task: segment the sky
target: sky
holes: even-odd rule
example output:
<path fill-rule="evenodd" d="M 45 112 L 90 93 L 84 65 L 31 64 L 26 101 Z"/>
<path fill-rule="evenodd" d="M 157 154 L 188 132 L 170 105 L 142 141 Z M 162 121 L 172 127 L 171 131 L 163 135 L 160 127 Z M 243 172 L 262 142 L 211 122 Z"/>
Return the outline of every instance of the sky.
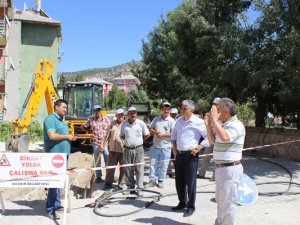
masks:
<path fill-rule="evenodd" d="M 179 6 L 182 0 L 87 0 L 81 1 L 59 0 L 42 0 L 42 9 L 52 18 L 61 22 L 62 26 L 62 43 L 59 50 L 62 54 L 62 60 L 58 67 L 58 72 L 70 72 L 95 68 L 106 68 L 115 66 L 130 62 L 133 60 L 137 61 L 141 61 L 141 55 L 142 39 L 147 40 L 148 33 L 154 29 L 158 24 L 162 15 L 165 15 Z M 14 4 L 17 9 L 23 9 L 25 1 L 28 8 L 35 8 L 35 0 L 13 0 Z"/>

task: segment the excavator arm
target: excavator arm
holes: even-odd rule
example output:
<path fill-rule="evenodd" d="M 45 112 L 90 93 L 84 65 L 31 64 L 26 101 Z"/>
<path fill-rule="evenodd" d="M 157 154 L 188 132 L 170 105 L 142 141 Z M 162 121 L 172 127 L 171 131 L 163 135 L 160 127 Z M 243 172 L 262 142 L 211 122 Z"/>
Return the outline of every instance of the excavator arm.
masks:
<path fill-rule="evenodd" d="M 54 102 L 59 99 L 59 97 L 52 81 L 52 76 L 53 64 L 48 60 L 41 60 L 38 65 L 32 85 L 25 100 L 21 111 L 18 118 L 13 121 L 13 134 L 6 143 L 6 149 L 16 152 L 21 152 L 19 151 L 28 152 L 30 139 L 28 133 L 30 123 L 33 117 L 35 117 L 43 99 L 45 97 L 47 110 L 49 116 L 54 110 Z M 79 104 L 81 100 L 86 99 L 91 101 L 89 110 L 87 110 L 86 104 L 82 104 L 85 108 L 80 111 L 81 115 L 75 115 L 68 117 L 66 115 L 66 123 L 69 127 L 70 133 L 75 135 L 83 141 L 88 140 L 90 141 L 93 136 L 91 133 L 82 130 L 81 126 L 92 113 L 91 107 L 95 104 L 103 104 L 103 99 L 102 84 L 95 82 L 71 82 L 67 89 L 67 93 L 66 97 L 68 102 L 73 102 L 72 108 L 76 111 L 73 112 L 79 112 Z M 26 110 L 25 118 L 23 115 Z"/>
<path fill-rule="evenodd" d="M 21 127 L 21 133 L 28 133 L 29 125 L 33 117 L 35 117 L 41 104 L 43 98 L 45 97 L 47 110 L 49 116 L 54 110 L 54 105 L 55 101 L 59 98 L 56 90 L 55 89 L 51 79 L 53 66 L 51 62 L 48 60 L 43 61 L 41 60 L 38 65 L 33 83 L 25 101 L 23 105 L 23 109 L 18 118 L 13 122 L 14 126 L 14 134 L 18 135 L 19 133 L 18 127 Z M 25 117 L 21 118 L 26 107 L 27 109 Z"/>
<path fill-rule="evenodd" d="M 52 81 L 52 73 L 53 67 L 52 63 L 48 60 L 41 60 L 38 65 L 36 70 L 35 77 L 26 99 L 23 105 L 19 118 L 13 121 L 13 134 L 11 138 L 7 142 L 6 148 L 15 151 L 28 151 L 30 139 L 28 133 L 29 125 L 32 119 L 36 115 L 41 104 L 43 98 L 45 97 L 47 110 L 49 116 L 54 110 L 54 105 L 55 101 L 59 99 L 59 97 L 55 88 Z M 25 117 L 22 117 L 25 109 L 27 110 Z M 21 131 L 18 129 L 21 128 Z"/>

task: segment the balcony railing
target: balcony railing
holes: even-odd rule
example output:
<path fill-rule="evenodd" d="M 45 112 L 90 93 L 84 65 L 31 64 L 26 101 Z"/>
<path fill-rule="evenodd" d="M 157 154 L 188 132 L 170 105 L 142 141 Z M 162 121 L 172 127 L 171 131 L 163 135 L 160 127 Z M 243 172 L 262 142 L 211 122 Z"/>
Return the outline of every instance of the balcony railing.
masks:
<path fill-rule="evenodd" d="M 0 81 L 5 80 L 6 76 L 6 71 L 4 67 L 0 65 Z"/>
<path fill-rule="evenodd" d="M 6 97 L 6 93 L 0 93 L 0 122 L 3 122 L 4 117 L 6 110 L 5 103 Z"/>
<path fill-rule="evenodd" d="M 8 33 L 9 29 L 8 29 L 10 25 L 9 20 L 6 15 L 5 15 L 3 19 L 0 19 L 0 45 L 6 45 L 8 38 Z"/>
<path fill-rule="evenodd" d="M 5 35 L 6 31 L 6 26 L 5 19 L 1 19 L 3 20 L 0 20 L 0 35 Z"/>

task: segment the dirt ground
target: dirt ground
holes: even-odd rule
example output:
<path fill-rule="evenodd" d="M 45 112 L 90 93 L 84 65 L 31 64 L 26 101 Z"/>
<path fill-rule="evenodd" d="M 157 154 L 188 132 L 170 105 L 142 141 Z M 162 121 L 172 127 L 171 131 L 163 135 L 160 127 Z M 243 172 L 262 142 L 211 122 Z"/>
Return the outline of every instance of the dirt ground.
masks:
<path fill-rule="evenodd" d="M 71 212 L 67 214 L 67 224 L 74 225 L 89 224 L 93 225 L 130 224 L 176 225 L 183 224 L 194 224 L 201 225 L 214 224 L 217 207 L 214 199 L 215 183 L 208 181 L 212 174 L 213 164 L 211 163 L 207 175 L 207 179 L 197 179 L 196 211 L 191 217 L 183 218 L 183 212 L 171 212 L 170 207 L 177 205 L 178 201 L 175 188 L 175 180 L 171 178 L 166 179 L 164 188 L 159 190 L 156 186 L 150 190 L 161 193 L 162 197 L 158 200 L 157 198 L 150 198 L 153 193 L 144 193 L 146 198 L 137 199 L 135 198 L 127 198 L 122 200 L 118 200 L 118 194 L 110 203 L 99 209 L 99 211 L 107 216 L 100 216 L 95 213 L 93 209 L 85 206 L 104 193 L 103 189 L 104 183 L 97 184 L 92 182 L 87 198 L 83 198 L 85 194 L 76 195 L 74 190 L 71 190 L 70 205 Z M 243 160 L 244 172 L 253 179 L 257 186 L 260 194 L 257 200 L 252 205 L 238 207 L 238 220 L 237 224 L 242 225 L 295 225 L 299 224 L 300 198 L 300 163 L 284 159 L 270 158 L 264 158 L 277 162 L 285 168 L 283 168 L 275 164 L 266 162 L 249 156 L 244 156 Z M 63 224 L 63 219 L 55 221 L 49 219 L 44 215 L 46 194 L 44 189 L 12 189 L 10 190 L 1 190 L 4 201 L 6 212 L 0 216 L 0 225 L 13 225 L 52 224 Z M 153 200 L 153 202 L 149 207 L 141 211 L 131 215 L 115 217 L 114 216 L 121 213 L 130 213 L 131 211 L 140 209 L 148 202 Z M 146 165 L 144 182 L 148 182 L 148 168 Z M 145 149 L 145 161 L 149 161 L 149 150 Z M 287 192 L 290 182 L 293 183 L 290 187 L 289 192 Z"/>
<path fill-rule="evenodd" d="M 92 187 L 94 179 L 94 172 L 87 171 L 79 173 L 69 174 L 70 184 L 70 189 L 72 193 L 76 198 L 91 197 L 93 188 Z M 47 192 L 45 188 L 20 188 L 22 189 L 14 188 L 3 188 L 1 190 L 3 199 L 12 201 L 19 200 L 30 200 L 28 201 L 44 200 Z M 92 168 L 94 164 L 92 155 L 78 151 L 71 154 L 69 158 L 69 162 L 68 165 L 69 169 L 75 169 Z M 29 147 L 31 152 L 43 152 L 43 142 L 39 142 L 34 144 L 31 143 Z M 5 143 L 0 143 L 0 149 L 4 144 Z"/>

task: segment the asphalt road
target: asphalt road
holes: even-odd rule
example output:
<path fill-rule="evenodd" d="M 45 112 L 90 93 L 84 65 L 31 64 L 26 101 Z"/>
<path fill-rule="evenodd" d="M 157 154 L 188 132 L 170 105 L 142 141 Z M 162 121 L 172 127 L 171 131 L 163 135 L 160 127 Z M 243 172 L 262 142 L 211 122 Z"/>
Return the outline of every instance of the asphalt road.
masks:
<path fill-rule="evenodd" d="M 251 205 L 238 207 L 238 225 L 299 225 L 300 199 L 300 163 L 284 159 L 270 158 L 264 158 L 277 162 L 289 170 L 287 171 L 280 166 L 257 159 L 246 155 L 243 159 L 244 173 L 251 177 L 257 185 L 260 194 L 257 200 Z M 196 210 L 192 216 L 187 218 L 182 217 L 183 212 L 172 212 L 169 207 L 176 206 L 178 202 L 175 189 L 175 183 L 174 179 L 168 178 L 163 189 L 154 188 L 150 189 L 159 192 L 163 195 L 158 202 L 156 197 L 154 204 L 145 209 L 132 215 L 117 217 L 105 217 L 97 215 L 92 209 L 84 206 L 89 203 L 105 192 L 102 190 L 103 184 L 95 184 L 92 198 L 78 199 L 71 197 L 71 211 L 67 216 L 67 224 L 74 225 L 80 225 L 84 224 L 91 225 L 109 225 L 118 224 L 131 225 L 138 224 L 167 225 L 192 224 L 203 225 L 214 224 L 217 208 L 214 198 L 215 183 L 208 181 L 212 174 L 213 164 L 211 163 L 207 175 L 207 179 L 197 179 L 197 187 Z M 62 219 L 55 221 L 49 219 L 44 215 L 45 200 L 25 201 L 16 201 L 4 201 L 6 213 L 1 215 L 0 220 L 0 225 L 20 225 L 51 224 L 62 224 Z M 105 205 L 101 212 L 111 216 L 139 209 L 144 206 L 145 202 L 154 200 L 150 198 L 144 199 L 127 199 L 123 200 L 113 199 L 111 204 Z M 299 183 L 292 185 L 288 193 L 284 193 L 288 188 L 290 177 L 288 171 L 292 172 L 292 182 Z M 145 170 L 145 183 L 148 183 L 148 167 Z M 148 151 L 146 151 L 146 162 L 148 159 Z M 145 196 L 154 195 L 146 192 Z M 117 195 L 121 198 L 123 195 Z"/>

